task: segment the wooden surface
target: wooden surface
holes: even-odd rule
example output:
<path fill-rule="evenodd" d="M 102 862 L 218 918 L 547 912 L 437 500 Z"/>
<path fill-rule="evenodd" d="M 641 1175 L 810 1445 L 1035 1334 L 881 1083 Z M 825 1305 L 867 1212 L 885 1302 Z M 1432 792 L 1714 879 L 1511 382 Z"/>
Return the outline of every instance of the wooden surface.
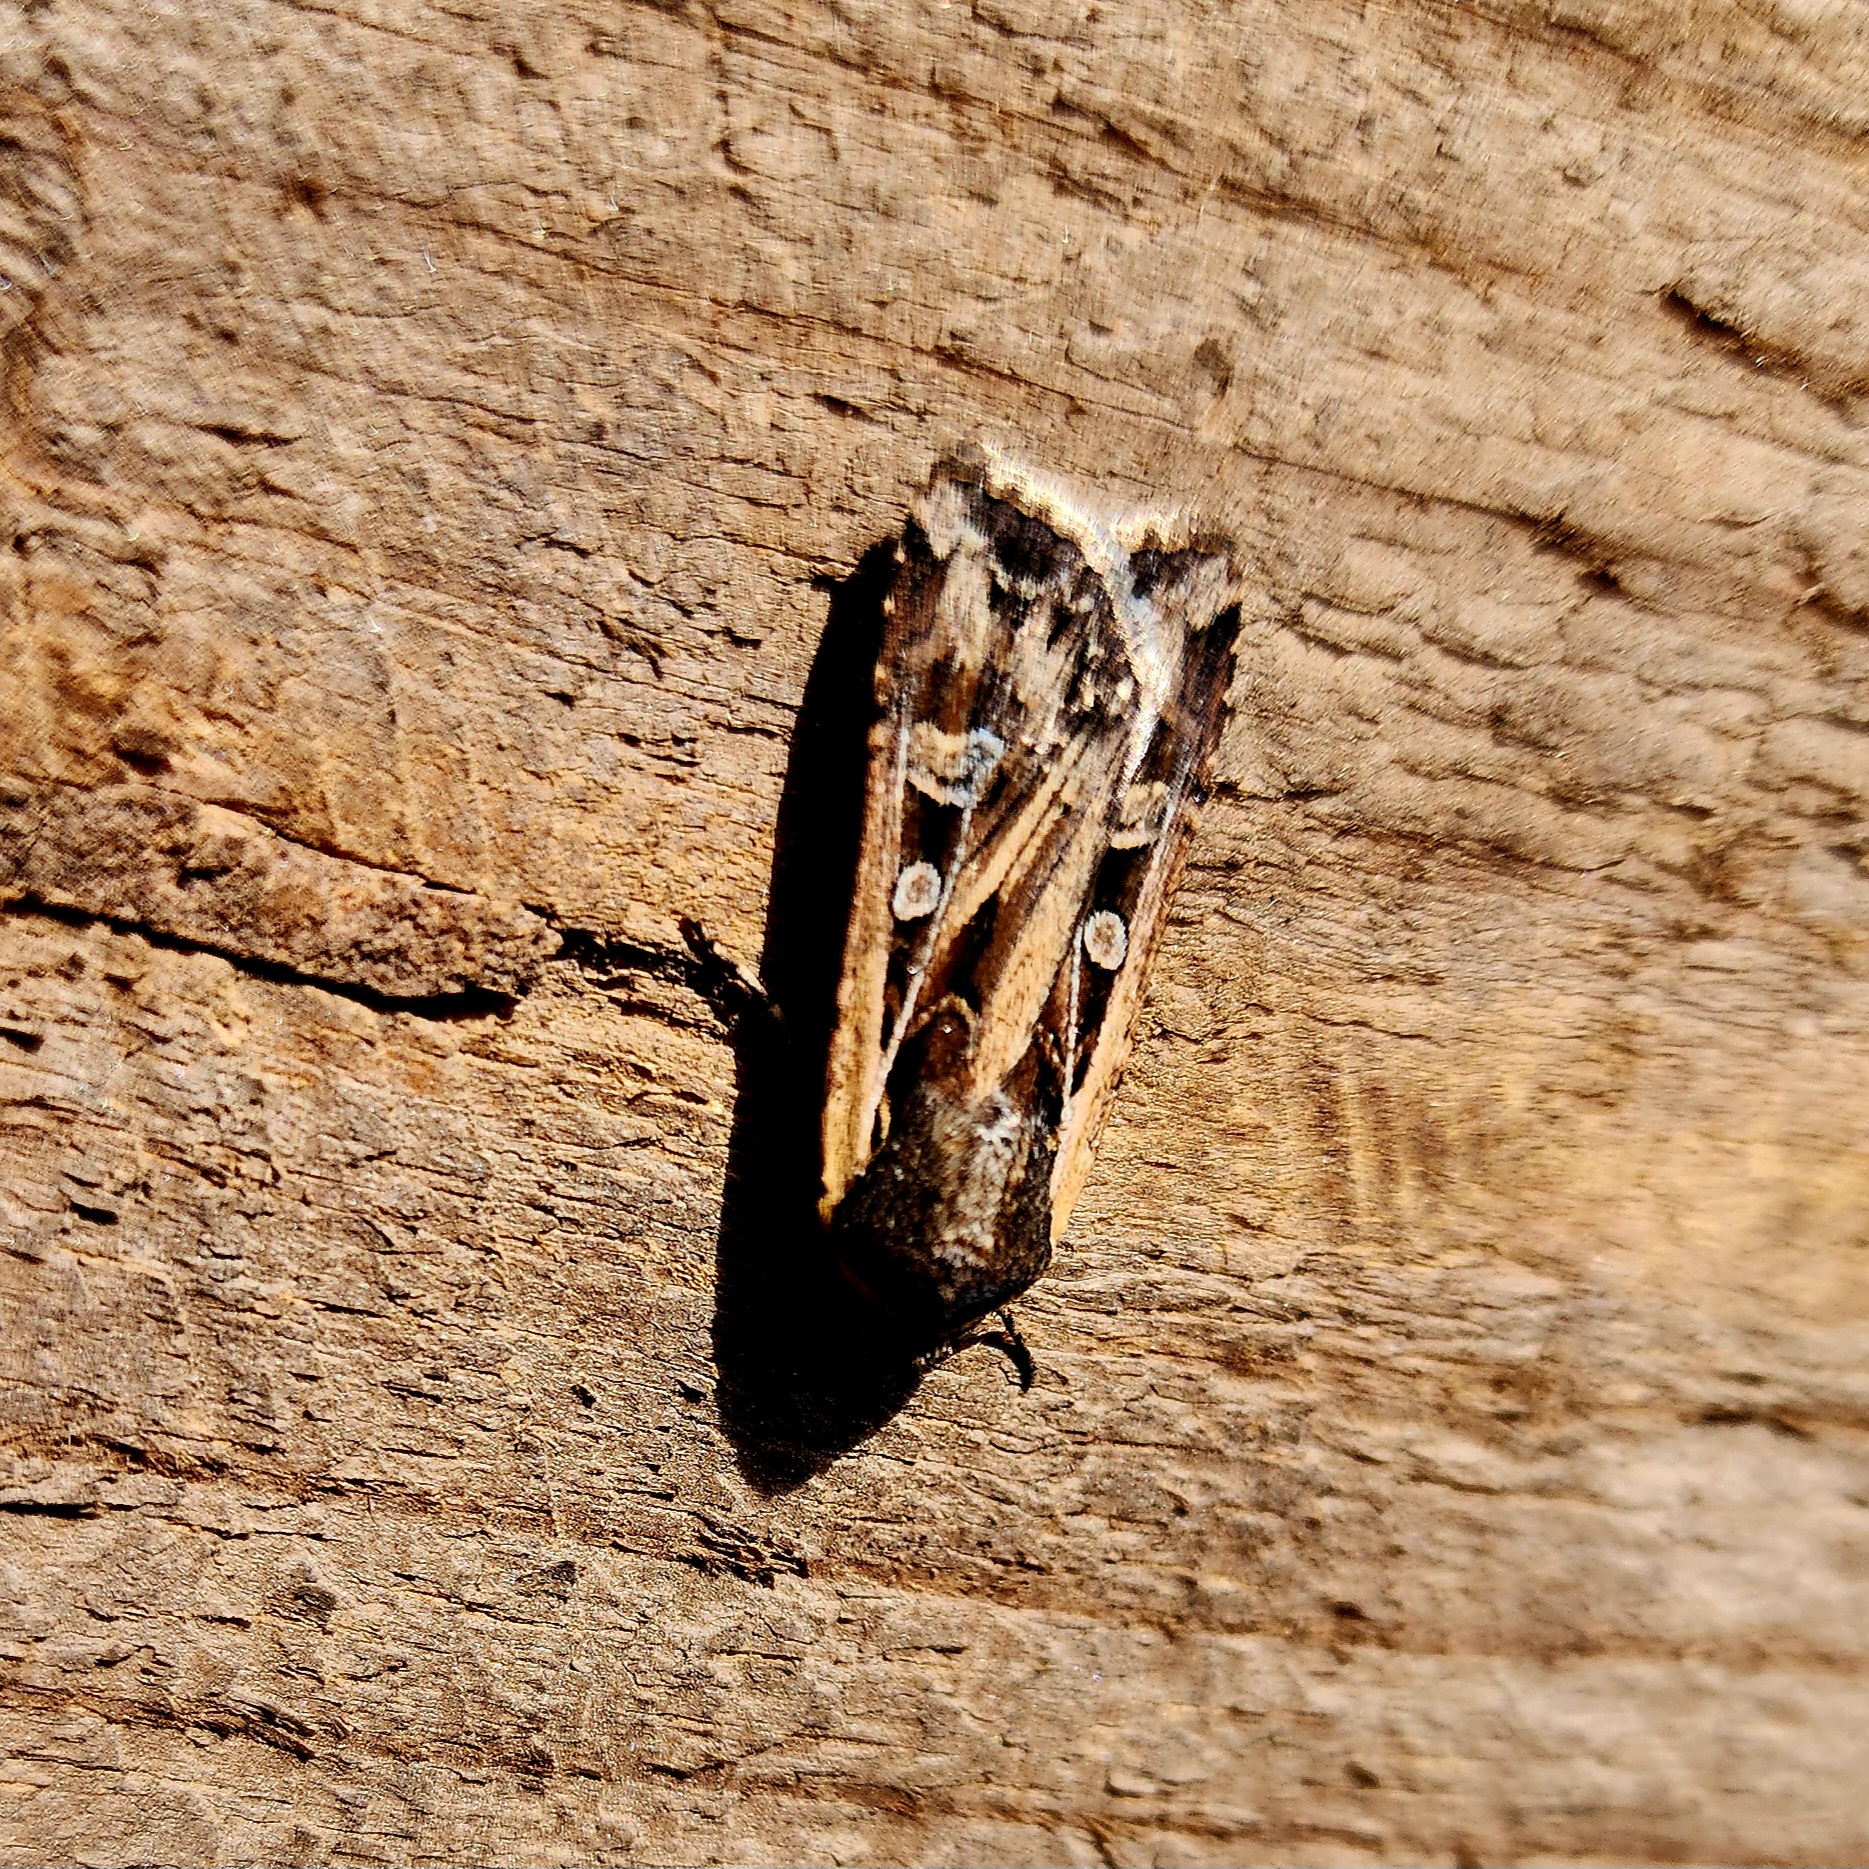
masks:
<path fill-rule="evenodd" d="M 57 2 L 0 10 L 0 1394 L 0 1856 L 6 1863 L 1852 1863 L 1869 1853 L 1869 1124 L 1869 24 L 1849 0 L 1438 0 L 619 6 Z M 1233 529 L 1256 568 L 1234 724 L 1117 1112 L 1058 1266 L 1020 1311 L 1042 1374 L 1028 1395 L 987 1349 L 890 1388 L 799 1268 L 797 1090 L 677 918 L 810 1002 L 875 558 L 937 454 L 978 436 L 1121 498 L 1195 499 Z"/>

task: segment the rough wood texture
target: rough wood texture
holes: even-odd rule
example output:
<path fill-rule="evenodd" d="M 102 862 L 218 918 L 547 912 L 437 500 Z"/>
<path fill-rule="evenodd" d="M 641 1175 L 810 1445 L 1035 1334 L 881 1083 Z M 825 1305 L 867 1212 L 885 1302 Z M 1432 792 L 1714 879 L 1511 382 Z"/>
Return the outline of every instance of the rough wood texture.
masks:
<path fill-rule="evenodd" d="M 1848 1862 L 1869 1855 L 1869 1258 L 1869 28 L 1852 0 L 1446 0 L 626 6 L 53 2 L 0 7 L 0 771 L 0 1347 L 4 1376 L 0 1853 L 7 1862 Z M 749 1192 L 784 1159 L 783 1095 L 677 916 L 792 982 L 811 975 L 812 841 L 838 828 L 814 750 L 849 700 L 868 560 L 941 450 L 980 435 L 1121 495 L 1202 499 L 1258 565 L 1236 717 L 1136 1058 L 1060 1264 L 1021 1312 L 1043 1374 L 1029 1396 L 982 1350 L 860 1408 L 834 1384 L 788 1416 L 773 1278 L 796 1243 Z"/>

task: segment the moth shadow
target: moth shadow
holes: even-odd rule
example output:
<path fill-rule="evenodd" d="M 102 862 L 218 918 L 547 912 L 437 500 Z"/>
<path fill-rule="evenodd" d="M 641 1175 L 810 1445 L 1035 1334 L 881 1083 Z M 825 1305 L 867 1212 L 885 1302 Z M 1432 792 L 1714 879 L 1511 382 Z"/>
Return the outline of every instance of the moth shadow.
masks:
<path fill-rule="evenodd" d="M 849 577 L 832 587 L 829 613 L 797 718 L 778 817 L 761 976 L 781 1017 L 773 1028 L 744 1027 L 737 1057 L 737 1093 L 718 1242 L 713 1346 L 720 1420 L 748 1483 L 768 1494 L 793 1490 L 886 1424 L 913 1394 L 921 1377 L 910 1355 L 841 1277 L 830 1259 L 817 1213 L 823 1087 L 861 830 L 868 729 L 874 712 L 873 678 L 882 643 L 882 603 L 896 570 L 892 541 L 873 546 Z"/>

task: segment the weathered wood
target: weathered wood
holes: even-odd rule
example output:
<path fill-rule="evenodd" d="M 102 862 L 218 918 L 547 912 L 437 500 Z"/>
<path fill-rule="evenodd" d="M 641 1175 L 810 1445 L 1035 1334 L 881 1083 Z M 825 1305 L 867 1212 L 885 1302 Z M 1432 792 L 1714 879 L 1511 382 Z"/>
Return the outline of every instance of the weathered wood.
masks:
<path fill-rule="evenodd" d="M 1869 1378 L 1869 311 L 1869 24 L 1825 0 L 1253 0 L 1236 5 L 293 6 L 0 7 L 0 502 L 0 1368 L 4 1373 L 0 1855 L 8 1862 L 1853 1862 L 1869 1850 Z M 1256 564 L 1235 723 L 1115 1121 L 1057 1267 L 1020 1312 L 1042 1372 L 1029 1396 L 982 1350 L 895 1390 L 862 1388 L 794 1301 L 787 1080 L 679 918 L 804 993 L 837 812 L 835 742 L 859 694 L 865 562 L 939 452 L 977 435 L 1123 495 L 1201 500 Z"/>

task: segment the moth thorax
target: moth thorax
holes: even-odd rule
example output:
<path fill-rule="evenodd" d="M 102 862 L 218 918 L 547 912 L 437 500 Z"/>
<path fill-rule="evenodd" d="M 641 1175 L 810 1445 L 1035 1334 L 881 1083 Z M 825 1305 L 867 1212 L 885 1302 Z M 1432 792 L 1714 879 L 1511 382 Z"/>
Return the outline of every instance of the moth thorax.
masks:
<path fill-rule="evenodd" d="M 1097 967 L 1112 972 L 1120 967 L 1127 953 L 1128 939 L 1126 926 L 1121 916 L 1110 910 L 1099 910 L 1090 915 L 1084 923 L 1082 938 L 1085 955 Z"/>
<path fill-rule="evenodd" d="M 942 889 L 942 879 L 939 871 L 929 862 L 918 860 L 905 866 L 899 874 L 892 899 L 892 913 L 898 921 L 908 922 L 926 918 L 939 905 Z"/>

